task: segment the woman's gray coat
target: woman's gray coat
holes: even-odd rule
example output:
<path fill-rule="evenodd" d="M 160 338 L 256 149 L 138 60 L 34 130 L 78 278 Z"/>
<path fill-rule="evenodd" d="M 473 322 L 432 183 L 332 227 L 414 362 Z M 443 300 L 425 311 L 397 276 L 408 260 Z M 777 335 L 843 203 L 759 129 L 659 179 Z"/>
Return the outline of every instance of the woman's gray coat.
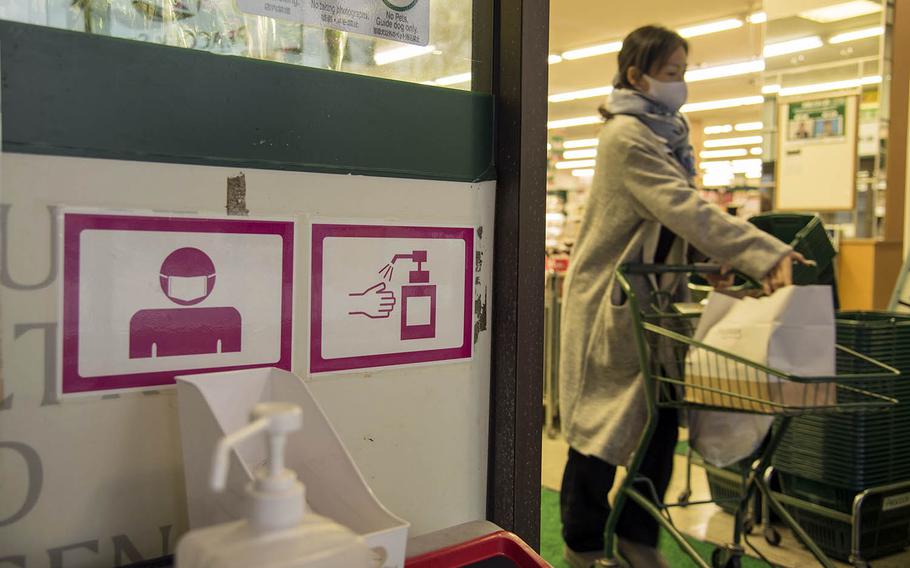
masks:
<path fill-rule="evenodd" d="M 560 380 L 560 412 L 564 433 L 571 447 L 583 454 L 595 456 L 617 466 L 627 463 L 645 423 L 646 410 L 631 313 L 618 290 L 613 271 L 624 262 L 653 262 L 662 224 L 678 236 L 665 263 L 681 263 L 688 257 L 689 245 L 709 257 L 757 279 L 765 277 L 790 249 L 778 240 L 700 198 L 667 145 L 637 118 L 621 115 L 609 120 L 600 133 L 597 164 L 590 195 L 565 284 L 561 339 Z M 652 283 L 665 290 L 669 288 L 681 299 L 686 294 L 685 285 L 677 286 L 675 277 L 665 277 L 659 282 L 643 278 L 633 283 L 640 297 L 649 298 Z"/>

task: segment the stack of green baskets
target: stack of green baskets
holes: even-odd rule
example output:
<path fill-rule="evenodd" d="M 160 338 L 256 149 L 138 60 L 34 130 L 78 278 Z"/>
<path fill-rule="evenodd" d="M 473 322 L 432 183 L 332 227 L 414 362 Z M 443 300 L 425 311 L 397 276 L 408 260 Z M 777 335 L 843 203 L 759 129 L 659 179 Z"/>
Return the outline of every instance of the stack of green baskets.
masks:
<path fill-rule="evenodd" d="M 760 229 L 773 235 L 782 241 L 789 244 L 809 260 L 815 261 L 816 266 L 795 265 L 793 275 L 794 283 L 799 285 L 822 284 L 835 286 L 835 250 L 820 218 L 815 215 L 768 213 L 750 217 L 750 222 Z"/>
<path fill-rule="evenodd" d="M 910 315 L 868 312 L 843 312 L 838 315 L 838 343 L 900 369 L 900 378 L 856 385 L 897 399 L 899 403 L 894 409 L 884 412 L 816 416 L 810 415 L 795 418 L 774 456 L 774 467 L 780 474 L 782 489 L 788 495 L 846 513 L 852 513 L 854 497 L 865 489 L 910 480 Z M 863 508 L 861 549 L 865 558 L 873 558 L 905 549 L 910 542 L 910 506 L 883 511 L 882 496 L 869 501 Z M 794 509 L 794 516 L 824 551 L 836 557 L 848 558 L 851 548 L 851 526 L 804 510 Z"/>
<path fill-rule="evenodd" d="M 780 240 L 790 245 L 807 259 L 815 262 L 814 266 L 796 264 L 793 270 L 793 282 L 798 285 L 808 285 L 819 284 L 832 286 L 836 303 L 837 295 L 835 276 L 835 263 L 836 251 L 820 218 L 814 215 L 797 214 L 766 213 L 751 217 L 749 221 L 760 229 L 775 236 Z M 703 298 L 710 288 L 706 280 L 699 275 L 692 275 L 692 284 L 696 285 L 699 292 Z"/>

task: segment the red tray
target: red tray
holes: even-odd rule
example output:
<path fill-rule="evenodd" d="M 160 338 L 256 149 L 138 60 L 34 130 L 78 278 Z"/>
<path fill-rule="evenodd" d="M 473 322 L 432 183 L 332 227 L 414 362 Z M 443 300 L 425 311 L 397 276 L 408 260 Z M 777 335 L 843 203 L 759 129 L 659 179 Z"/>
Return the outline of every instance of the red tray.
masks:
<path fill-rule="evenodd" d="M 476 566 L 502 567 L 509 566 L 520 568 L 544 568 L 552 566 L 541 558 L 536 552 L 517 536 L 507 531 L 499 531 L 476 539 L 407 559 L 404 568 L 458 568 Z"/>

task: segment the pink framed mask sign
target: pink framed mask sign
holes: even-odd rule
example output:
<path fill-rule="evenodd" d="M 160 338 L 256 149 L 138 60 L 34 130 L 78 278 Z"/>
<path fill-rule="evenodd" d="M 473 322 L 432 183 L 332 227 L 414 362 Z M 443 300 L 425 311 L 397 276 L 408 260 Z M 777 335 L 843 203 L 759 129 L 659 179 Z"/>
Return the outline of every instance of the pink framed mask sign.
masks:
<path fill-rule="evenodd" d="M 312 375 L 470 359 L 473 354 L 473 281 L 474 227 L 430 227 L 366 224 L 339 224 L 314 222 L 311 227 L 310 340 L 309 371 Z"/>
<path fill-rule="evenodd" d="M 177 217 L 108 214 L 67 211 L 63 212 L 63 261 L 61 371 L 59 394 L 66 395 L 154 388 L 171 385 L 177 375 L 272 366 L 291 370 L 294 221 L 241 218 Z"/>

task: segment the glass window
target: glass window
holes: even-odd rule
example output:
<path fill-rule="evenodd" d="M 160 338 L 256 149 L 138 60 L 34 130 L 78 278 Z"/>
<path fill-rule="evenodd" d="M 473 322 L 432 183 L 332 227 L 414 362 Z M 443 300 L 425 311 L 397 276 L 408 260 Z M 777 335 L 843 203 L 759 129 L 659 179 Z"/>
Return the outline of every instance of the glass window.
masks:
<path fill-rule="evenodd" d="M 247 14 L 240 11 L 237 0 L 0 0 L 0 18 L 9 20 L 211 52 L 217 54 L 247 57 L 464 90 L 471 89 L 472 53 L 473 0 L 414 0 L 429 3 L 429 45 L 421 46 L 302 24 L 294 21 Z M 330 5 L 363 5 L 364 1 L 342 0 L 327 0 Z M 402 0 L 372 0 L 378 6 L 400 4 Z M 275 0 L 275 4 L 300 5 L 305 0 Z"/>

